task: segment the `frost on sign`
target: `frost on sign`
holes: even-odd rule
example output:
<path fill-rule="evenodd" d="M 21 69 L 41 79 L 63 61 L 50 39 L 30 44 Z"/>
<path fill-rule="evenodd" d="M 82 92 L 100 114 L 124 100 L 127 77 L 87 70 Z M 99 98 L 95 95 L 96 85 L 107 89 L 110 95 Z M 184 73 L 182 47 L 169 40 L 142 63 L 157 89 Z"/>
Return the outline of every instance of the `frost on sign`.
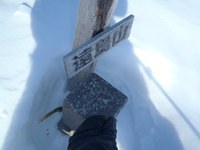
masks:
<path fill-rule="evenodd" d="M 64 57 L 64 61 L 65 67 L 67 71 L 67 75 L 70 79 L 72 77 L 81 71 L 97 59 L 105 52 L 112 48 L 113 47 L 121 41 L 129 37 L 134 17 L 135 16 L 131 15 L 129 16 L 113 26 L 107 29 L 90 40 L 78 48 L 74 50 L 65 56 Z"/>

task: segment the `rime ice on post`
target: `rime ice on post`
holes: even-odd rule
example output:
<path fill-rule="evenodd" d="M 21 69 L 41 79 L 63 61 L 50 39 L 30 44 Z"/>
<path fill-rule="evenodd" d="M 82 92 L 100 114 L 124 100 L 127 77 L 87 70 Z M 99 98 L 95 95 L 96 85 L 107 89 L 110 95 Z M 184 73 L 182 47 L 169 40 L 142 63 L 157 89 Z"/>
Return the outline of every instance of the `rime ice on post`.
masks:
<path fill-rule="evenodd" d="M 68 95 L 64 101 L 63 110 L 63 118 L 59 124 L 60 129 L 68 132 L 72 130 L 76 130 L 83 121 L 89 117 L 95 115 L 102 115 L 106 117 L 107 117 L 111 116 L 116 117 L 120 111 L 127 101 L 127 97 L 106 81 L 96 74 L 92 73 L 85 81 L 81 82 L 77 88 L 73 92 Z"/>

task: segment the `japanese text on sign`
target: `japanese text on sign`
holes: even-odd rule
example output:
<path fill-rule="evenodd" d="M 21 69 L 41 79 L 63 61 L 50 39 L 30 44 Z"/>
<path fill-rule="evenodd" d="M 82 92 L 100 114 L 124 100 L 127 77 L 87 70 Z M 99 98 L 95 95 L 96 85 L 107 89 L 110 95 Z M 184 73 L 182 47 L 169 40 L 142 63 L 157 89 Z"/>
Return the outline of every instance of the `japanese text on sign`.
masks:
<path fill-rule="evenodd" d="M 116 24 L 112 27 L 104 31 L 93 38 L 80 47 L 74 50 L 70 53 L 68 54 L 64 57 L 64 61 L 67 72 L 68 77 L 71 78 L 93 62 L 105 52 L 112 48 L 113 47 L 121 41 L 129 37 L 133 21 L 133 15 L 131 15 L 128 17 Z"/>

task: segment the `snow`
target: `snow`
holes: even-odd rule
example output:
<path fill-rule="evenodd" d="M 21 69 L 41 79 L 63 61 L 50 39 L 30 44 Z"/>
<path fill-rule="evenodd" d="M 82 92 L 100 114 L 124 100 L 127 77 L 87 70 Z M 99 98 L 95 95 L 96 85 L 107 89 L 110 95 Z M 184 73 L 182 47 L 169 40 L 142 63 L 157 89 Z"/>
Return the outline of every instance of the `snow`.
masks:
<path fill-rule="evenodd" d="M 130 14 L 135 14 L 135 19 L 130 39 L 123 42 L 108 52 L 100 58 L 94 71 L 111 83 L 121 91 L 127 95 L 129 100 L 117 118 L 117 128 L 118 132 L 117 136 L 118 148 L 121 150 L 130 150 L 134 149 L 141 150 L 200 150 L 200 102 L 199 104 L 200 74 L 200 45 L 199 41 L 200 37 L 200 15 L 199 11 L 200 3 L 198 0 L 133 0 L 120 0 L 113 19 L 112 24 L 119 21 Z M 16 150 L 67 149 L 68 137 L 57 130 L 57 123 L 61 117 L 61 113 L 57 113 L 42 123 L 38 125 L 38 119 L 51 110 L 62 105 L 63 100 L 68 93 L 66 90 L 67 79 L 65 73 L 62 57 L 71 50 L 75 28 L 78 6 L 78 1 L 60 0 L 61 1 L 45 0 L 21 0 L 17 1 L 5 0 L 0 0 L 0 7 L 0 123 L 0 148 L 3 150 Z"/>

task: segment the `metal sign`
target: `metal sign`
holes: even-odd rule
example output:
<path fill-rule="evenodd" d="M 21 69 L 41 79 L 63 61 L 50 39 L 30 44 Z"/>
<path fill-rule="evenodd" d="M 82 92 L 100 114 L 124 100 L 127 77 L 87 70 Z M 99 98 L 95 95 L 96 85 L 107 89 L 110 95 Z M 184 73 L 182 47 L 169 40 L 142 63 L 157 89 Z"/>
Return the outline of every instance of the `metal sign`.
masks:
<path fill-rule="evenodd" d="M 99 34 L 94 37 L 78 48 L 69 53 L 70 54 L 65 55 L 63 59 L 67 73 L 68 78 L 72 77 L 81 71 L 85 69 L 84 68 L 88 66 L 101 56 L 103 54 L 110 49 L 123 40 L 128 38 L 130 34 L 131 29 L 134 17 L 135 16 L 131 15 L 129 16 L 113 26 L 105 30 Z"/>

